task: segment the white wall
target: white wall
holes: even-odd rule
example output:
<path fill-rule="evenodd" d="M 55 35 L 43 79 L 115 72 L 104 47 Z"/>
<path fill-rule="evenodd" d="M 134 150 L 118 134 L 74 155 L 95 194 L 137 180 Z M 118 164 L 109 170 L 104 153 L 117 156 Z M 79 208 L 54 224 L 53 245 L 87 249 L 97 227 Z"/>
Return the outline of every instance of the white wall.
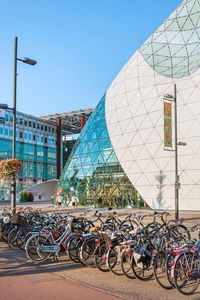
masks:
<path fill-rule="evenodd" d="M 177 85 L 178 136 L 178 141 L 187 142 L 187 147 L 178 146 L 178 157 L 179 171 L 181 186 L 179 191 L 180 205 L 180 209 L 193 210 L 197 209 L 200 210 L 200 87 L 200 69 L 188 77 L 177 79 L 166 78 L 153 70 L 144 59 L 140 53 L 137 51 L 120 72 L 112 83 L 107 92 L 105 109 L 107 126 L 113 147 L 120 163 L 133 185 L 148 204 L 154 208 L 174 209 L 175 198 L 174 193 L 175 171 L 174 152 L 164 151 L 164 123 L 163 100 L 164 94 L 173 94 L 173 87 L 175 82 Z M 160 176 L 163 176 L 163 183 L 159 184 Z M 173 137 L 173 149 L 174 147 L 174 135 Z"/>
<path fill-rule="evenodd" d="M 42 201 L 47 201 L 52 199 L 52 195 L 54 195 L 57 183 L 58 183 L 58 180 L 56 179 L 52 180 L 50 180 L 43 182 L 39 184 L 37 184 L 26 189 L 27 192 L 31 192 L 34 196 L 34 201 Z M 21 192 L 17 194 L 17 202 L 21 201 L 20 200 Z M 41 199 L 39 200 L 38 198 L 39 194 L 41 195 Z"/>

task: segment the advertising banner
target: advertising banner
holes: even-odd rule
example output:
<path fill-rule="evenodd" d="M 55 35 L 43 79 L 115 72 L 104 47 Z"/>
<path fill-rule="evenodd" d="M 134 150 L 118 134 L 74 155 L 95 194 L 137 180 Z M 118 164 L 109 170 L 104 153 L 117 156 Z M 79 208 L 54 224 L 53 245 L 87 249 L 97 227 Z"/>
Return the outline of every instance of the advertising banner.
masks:
<path fill-rule="evenodd" d="M 61 193 L 63 189 L 61 186 L 60 188 L 58 188 L 55 199 L 55 203 L 57 204 L 57 199 L 58 197 Z"/>
<path fill-rule="evenodd" d="M 172 103 L 166 102 L 164 102 L 164 147 L 172 148 Z"/>

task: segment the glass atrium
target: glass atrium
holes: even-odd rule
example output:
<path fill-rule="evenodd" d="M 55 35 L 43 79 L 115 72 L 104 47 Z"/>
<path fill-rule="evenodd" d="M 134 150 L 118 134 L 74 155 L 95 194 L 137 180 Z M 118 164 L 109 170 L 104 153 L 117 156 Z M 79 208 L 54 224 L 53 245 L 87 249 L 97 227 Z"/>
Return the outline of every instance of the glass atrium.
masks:
<path fill-rule="evenodd" d="M 61 194 L 66 205 L 71 204 L 71 198 L 73 194 L 77 197 L 78 205 L 82 205 L 102 207 L 110 206 L 117 207 L 143 206 L 144 203 L 125 174 L 116 156 L 111 143 L 106 125 L 105 114 L 105 95 L 104 95 L 82 131 L 79 138 L 76 143 L 66 164 L 63 172 L 60 178 L 57 188 L 62 188 L 62 193 Z"/>

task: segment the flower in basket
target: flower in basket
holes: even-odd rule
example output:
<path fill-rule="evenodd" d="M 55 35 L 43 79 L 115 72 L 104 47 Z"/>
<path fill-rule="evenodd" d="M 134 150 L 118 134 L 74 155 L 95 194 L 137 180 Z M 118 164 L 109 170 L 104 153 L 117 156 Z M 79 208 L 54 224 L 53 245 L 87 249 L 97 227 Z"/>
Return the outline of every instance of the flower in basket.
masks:
<path fill-rule="evenodd" d="M 8 179 L 8 180 L 13 178 L 20 174 L 21 171 L 22 173 L 22 162 L 16 158 L 12 159 L 8 159 L 0 161 L 0 178 Z"/>

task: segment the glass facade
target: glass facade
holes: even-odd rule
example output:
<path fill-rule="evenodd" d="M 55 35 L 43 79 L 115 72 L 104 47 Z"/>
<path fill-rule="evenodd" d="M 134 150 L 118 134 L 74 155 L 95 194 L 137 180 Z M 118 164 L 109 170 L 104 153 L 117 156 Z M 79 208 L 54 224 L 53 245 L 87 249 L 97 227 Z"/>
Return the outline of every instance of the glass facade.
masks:
<path fill-rule="evenodd" d="M 184 141 L 187 147 L 181 147 L 178 153 L 178 168 L 181 183 L 179 188 L 180 202 L 180 209 L 189 210 L 200 209 L 199 193 L 200 187 L 200 159 L 199 152 L 200 138 L 198 131 L 200 120 L 199 110 L 200 88 L 200 0 L 184 0 L 149 38 L 129 60 L 113 81 L 83 130 L 67 162 L 63 173 L 58 184 L 58 188 L 66 203 L 70 203 L 71 197 L 75 193 L 80 204 L 102 206 L 133 206 L 137 201 L 138 194 L 134 188 L 135 187 L 151 208 L 174 210 L 175 206 L 174 195 L 174 164 L 174 151 L 164 151 L 163 97 L 167 94 L 173 95 L 175 83 L 177 90 L 177 111 L 178 115 L 177 126 L 178 140 Z M 172 149 L 176 146 L 173 132 L 172 139 Z"/>
<path fill-rule="evenodd" d="M 143 200 L 142 200 L 124 172 L 116 156 L 111 143 L 106 125 L 105 114 L 105 95 L 104 95 L 83 129 L 74 147 L 66 164 L 63 172 L 60 178 L 57 188 L 62 188 L 62 196 L 66 205 L 68 205 L 71 201 L 72 194 L 77 196 L 80 205 L 93 206 L 103 206 L 122 207 L 143 205 Z"/>
<path fill-rule="evenodd" d="M 200 66 L 200 46 L 199 42 L 200 36 L 200 19 L 199 15 L 200 9 L 200 1 L 196 0 L 184 0 L 163 23 L 148 39 L 140 48 L 139 51 L 151 67 L 160 74 L 172 78 L 182 78 L 193 74 Z"/>
<path fill-rule="evenodd" d="M 17 112 L 16 147 L 16 157 L 22 161 L 23 171 L 17 178 L 17 192 L 32 185 L 42 182 L 42 181 L 56 178 L 56 126 L 53 124 L 44 120 L 30 116 Z M 9 110 L 5 111 L 1 110 L 0 129 L 0 160 L 12 158 L 12 143 L 13 139 L 12 118 L 12 114 Z M 5 180 L 0 180 L 0 199 L 3 192 L 7 200 L 9 199 L 10 187 L 10 182 Z M 42 126 L 46 126 L 48 129 L 48 133 L 41 130 Z M 46 143 L 42 142 L 46 139 Z M 35 126 L 37 122 L 38 126 Z"/>

